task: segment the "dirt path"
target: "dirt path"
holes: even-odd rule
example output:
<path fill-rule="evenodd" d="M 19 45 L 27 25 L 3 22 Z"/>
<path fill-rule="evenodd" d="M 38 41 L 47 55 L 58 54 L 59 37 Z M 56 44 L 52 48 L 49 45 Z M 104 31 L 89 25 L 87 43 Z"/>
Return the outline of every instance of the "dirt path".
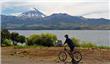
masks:
<path fill-rule="evenodd" d="M 58 55 L 59 51 L 60 51 L 64 48 L 58 47 L 53 47 L 47 48 L 49 47 L 41 48 L 29 48 L 19 49 L 15 49 L 12 47 L 3 47 L 1 48 L 2 52 L 2 58 L 1 56 L 2 60 L 1 59 L 2 63 L 3 64 L 64 64 L 63 62 L 59 62 L 57 55 Z M 83 58 L 81 62 L 78 64 L 110 64 L 110 49 L 80 49 L 81 52 L 83 56 Z M 71 64 L 70 61 L 71 60 L 67 60 L 66 64 Z"/>

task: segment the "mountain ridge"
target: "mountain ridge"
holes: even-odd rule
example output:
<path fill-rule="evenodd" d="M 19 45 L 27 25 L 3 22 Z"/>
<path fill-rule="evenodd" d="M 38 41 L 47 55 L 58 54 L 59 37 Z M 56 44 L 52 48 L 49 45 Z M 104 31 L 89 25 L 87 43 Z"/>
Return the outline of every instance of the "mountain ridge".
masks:
<path fill-rule="evenodd" d="M 2 28 L 3 29 L 15 29 L 13 30 L 20 29 L 18 30 L 24 29 L 28 29 L 32 30 L 30 29 L 41 30 L 68 30 L 66 29 L 71 30 L 109 30 L 110 28 L 110 19 L 98 18 L 99 19 L 94 18 L 96 19 L 92 18 L 87 18 L 80 16 L 72 16 L 68 14 L 64 13 L 54 13 L 54 14 L 47 16 L 45 14 L 45 17 L 40 17 L 42 16 L 38 17 L 33 17 L 35 18 L 31 17 L 26 17 L 28 18 L 22 17 L 23 18 L 16 16 L 11 16 L 1 15 L 1 19 L 2 23 L 1 22 Z"/>

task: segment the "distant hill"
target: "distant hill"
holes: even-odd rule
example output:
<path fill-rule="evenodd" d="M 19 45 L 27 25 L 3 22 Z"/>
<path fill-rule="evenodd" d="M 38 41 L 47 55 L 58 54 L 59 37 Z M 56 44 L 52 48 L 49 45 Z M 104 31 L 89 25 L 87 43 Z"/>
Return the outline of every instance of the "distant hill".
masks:
<path fill-rule="evenodd" d="M 21 15 L 17 16 L 11 16 L 1 15 L 1 19 L 2 23 L 1 24 L 3 30 L 3 28 L 7 29 L 22 30 L 22 29 L 27 30 L 25 29 L 33 30 L 31 29 L 35 30 L 33 29 L 40 30 L 110 30 L 110 19 L 103 19 L 105 18 L 96 19 L 92 18 L 92 19 L 81 17 L 83 16 L 72 16 L 65 13 L 61 13 L 53 14 L 49 16 L 47 16 L 41 12 L 37 10 L 38 11 L 31 11 L 23 12 Z"/>

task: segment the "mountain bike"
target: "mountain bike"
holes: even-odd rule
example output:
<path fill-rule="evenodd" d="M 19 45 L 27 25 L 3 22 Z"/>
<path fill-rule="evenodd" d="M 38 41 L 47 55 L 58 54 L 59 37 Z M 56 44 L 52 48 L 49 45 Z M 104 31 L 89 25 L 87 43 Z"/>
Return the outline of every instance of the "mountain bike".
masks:
<path fill-rule="evenodd" d="M 67 46 L 64 46 L 64 50 L 62 51 L 60 51 L 60 53 L 58 55 L 59 60 L 65 62 L 68 56 L 69 55 L 74 61 L 79 62 L 82 60 L 82 56 L 80 52 L 75 50 L 72 52 L 65 47 Z"/>

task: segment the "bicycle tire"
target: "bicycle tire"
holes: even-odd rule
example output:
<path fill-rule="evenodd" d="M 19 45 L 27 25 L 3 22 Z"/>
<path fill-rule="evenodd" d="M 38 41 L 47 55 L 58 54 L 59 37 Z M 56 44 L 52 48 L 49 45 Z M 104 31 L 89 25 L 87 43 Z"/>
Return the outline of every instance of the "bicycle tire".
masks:
<path fill-rule="evenodd" d="M 82 59 L 82 54 L 78 51 L 76 51 L 72 53 L 73 55 L 73 59 L 77 62 L 81 61 Z"/>
<path fill-rule="evenodd" d="M 59 60 L 64 62 L 67 58 L 67 55 L 65 51 L 61 51 L 58 55 Z"/>

